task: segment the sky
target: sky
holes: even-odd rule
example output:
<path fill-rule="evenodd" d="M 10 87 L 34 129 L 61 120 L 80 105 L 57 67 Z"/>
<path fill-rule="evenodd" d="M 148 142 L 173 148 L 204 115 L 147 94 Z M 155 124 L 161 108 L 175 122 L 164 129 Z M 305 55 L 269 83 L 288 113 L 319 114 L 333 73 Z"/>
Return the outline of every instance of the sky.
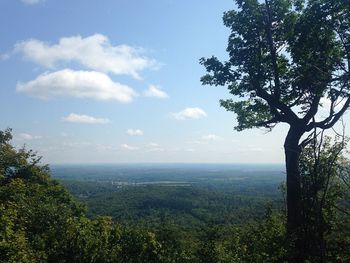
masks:
<path fill-rule="evenodd" d="M 239 132 L 232 130 L 236 122 L 234 114 L 219 107 L 219 99 L 231 98 L 225 87 L 201 86 L 200 77 L 205 74 L 205 69 L 199 63 L 200 58 L 214 55 L 226 60 L 226 45 L 229 31 L 222 23 L 222 12 L 236 8 L 232 0 L 102 0 L 0 0 L 0 68 L 1 76 L 0 99 L 0 131 L 11 126 L 14 137 L 13 143 L 18 147 L 24 146 L 38 152 L 46 163 L 52 164 L 65 163 L 234 163 L 280 163 L 284 161 L 283 142 L 288 126 L 280 124 L 272 132 L 256 129 Z"/>

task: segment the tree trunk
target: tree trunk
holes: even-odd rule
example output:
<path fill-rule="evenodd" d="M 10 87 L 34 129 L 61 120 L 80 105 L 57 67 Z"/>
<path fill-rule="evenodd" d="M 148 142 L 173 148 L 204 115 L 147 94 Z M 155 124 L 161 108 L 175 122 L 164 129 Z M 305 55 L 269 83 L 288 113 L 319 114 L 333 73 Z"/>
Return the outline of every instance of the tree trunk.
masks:
<path fill-rule="evenodd" d="M 303 249 L 303 239 L 301 234 L 302 226 L 302 218 L 301 195 L 301 181 L 299 167 L 299 159 L 301 151 L 299 144 L 299 141 L 303 133 L 302 130 L 291 126 L 289 130 L 284 144 L 287 179 L 287 233 L 289 244 L 288 263 L 303 263 L 305 260 Z"/>

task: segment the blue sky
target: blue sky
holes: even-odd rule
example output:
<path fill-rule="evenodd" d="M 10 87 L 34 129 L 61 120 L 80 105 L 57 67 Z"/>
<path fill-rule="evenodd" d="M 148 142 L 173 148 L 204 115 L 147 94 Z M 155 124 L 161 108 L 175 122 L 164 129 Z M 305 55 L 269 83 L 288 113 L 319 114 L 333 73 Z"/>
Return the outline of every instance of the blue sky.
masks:
<path fill-rule="evenodd" d="M 14 131 L 14 143 L 19 146 L 24 144 L 42 154 L 46 163 L 200 162 L 251 163 L 283 163 L 283 139 L 287 126 L 280 125 L 273 132 L 266 134 L 264 130 L 233 131 L 236 116 L 219 107 L 219 99 L 230 97 L 224 87 L 203 87 L 198 79 L 206 72 L 198 62 L 200 58 L 215 55 L 222 59 L 226 58 L 225 48 L 229 31 L 224 27 L 221 19 L 224 11 L 234 8 L 233 0 L 214 1 L 210 0 L 106 0 L 102 1 L 92 0 L 0 0 L 0 69 L 1 73 L 0 104 L 0 130 L 10 126 Z"/>

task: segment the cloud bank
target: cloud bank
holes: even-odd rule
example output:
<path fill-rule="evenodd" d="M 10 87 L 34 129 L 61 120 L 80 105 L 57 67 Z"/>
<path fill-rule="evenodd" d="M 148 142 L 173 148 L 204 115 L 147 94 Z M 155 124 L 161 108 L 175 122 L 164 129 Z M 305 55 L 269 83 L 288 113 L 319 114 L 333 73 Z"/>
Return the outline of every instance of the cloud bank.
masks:
<path fill-rule="evenodd" d="M 59 62 L 74 62 L 80 64 L 88 69 L 106 73 L 112 73 L 118 75 L 128 75 L 140 80 L 139 72 L 146 69 L 155 68 L 159 67 L 159 64 L 156 60 L 146 57 L 142 48 L 137 48 L 126 45 L 112 45 L 107 37 L 101 34 L 95 34 L 84 38 L 80 36 L 66 37 L 60 39 L 58 43 L 52 45 L 36 39 L 30 39 L 17 43 L 15 47 L 15 51 L 23 54 L 28 59 L 40 65 L 50 68 L 55 68 Z"/>
<path fill-rule="evenodd" d="M 18 83 L 16 87 L 16 91 L 27 93 L 35 97 L 38 97 L 44 99 L 55 97 L 65 97 L 88 98 L 99 100 L 108 100 L 126 103 L 131 102 L 137 94 L 134 90 L 127 86 L 113 81 L 105 74 L 103 73 L 92 71 L 76 71 L 68 69 L 63 70 L 51 73 L 44 73 L 33 80 L 25 83 Z"/>

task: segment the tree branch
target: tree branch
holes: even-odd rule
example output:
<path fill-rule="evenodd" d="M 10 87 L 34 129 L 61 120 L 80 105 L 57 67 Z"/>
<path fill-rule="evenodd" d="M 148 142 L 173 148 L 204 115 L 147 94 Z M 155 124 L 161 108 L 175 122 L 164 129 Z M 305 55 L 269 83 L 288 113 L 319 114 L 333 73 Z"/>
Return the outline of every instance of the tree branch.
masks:
<path fill-rule="evenodd" d="M 270 5 L 268 0 L 265 0 L 266 9 L 267 15 L 266 27 L 268 39 L 269 47 L 271 55 L 274 77 L 274 84 L 275 82 L 274 90 L 274 94 L 277 100 L 280 98 L 280 80 L 278 67 L 277 62 L 277 57 L 276 50 L 274 44 L 272 32 L 272 25 L 271 12 Z"/>
<path fill-rule="evenodd" d="M 311 103 L 310 109 L 309 110 L 305 116 L 304 115 L 303 122 L 306 124 L 315 116 L 318 110 L 318 107 L 320 102 L 321 96 L 315 96 L 315 97 Z"/>
<path fill-rule="evenodd" d="M 256 123 L 254 126 L 259 127 L 264 127 L 270 129 L 271 129 L 271 125 L 272 127 L 277 123 L 281 121 L 282 120 L 278 117 L 277 116 L 273 117 L 273 118 L 269 120 Z"/>
<path fill-rule="evenodd" d="M 332 127 L 341 117 L 349 107 L 350 105 L 350 96 L 349 96 L 341 110 L 339 111 L 335 114 L 331 115 L 324 120 L 320 122 L 313 122 L 307 125 L 306 130 L 306 131 L 310 131 L 314 128 L 328 129 Z"/>
<path fill-rule="evenodd" d="M 258 85 L 256 91 L 257 96 L 258 96 L 263 99 L 267 102 L 273 114 L 277 117 L 283 118 L 280 120 L 287 123 L 292 124 L 300 120 L 297 116 L 292 110 L 291 108 L 281 102 L 273 96 L 268 93 L 262 88 Z M 278 112 L 279 109 L 283 114 L 283 115 Z"/>

